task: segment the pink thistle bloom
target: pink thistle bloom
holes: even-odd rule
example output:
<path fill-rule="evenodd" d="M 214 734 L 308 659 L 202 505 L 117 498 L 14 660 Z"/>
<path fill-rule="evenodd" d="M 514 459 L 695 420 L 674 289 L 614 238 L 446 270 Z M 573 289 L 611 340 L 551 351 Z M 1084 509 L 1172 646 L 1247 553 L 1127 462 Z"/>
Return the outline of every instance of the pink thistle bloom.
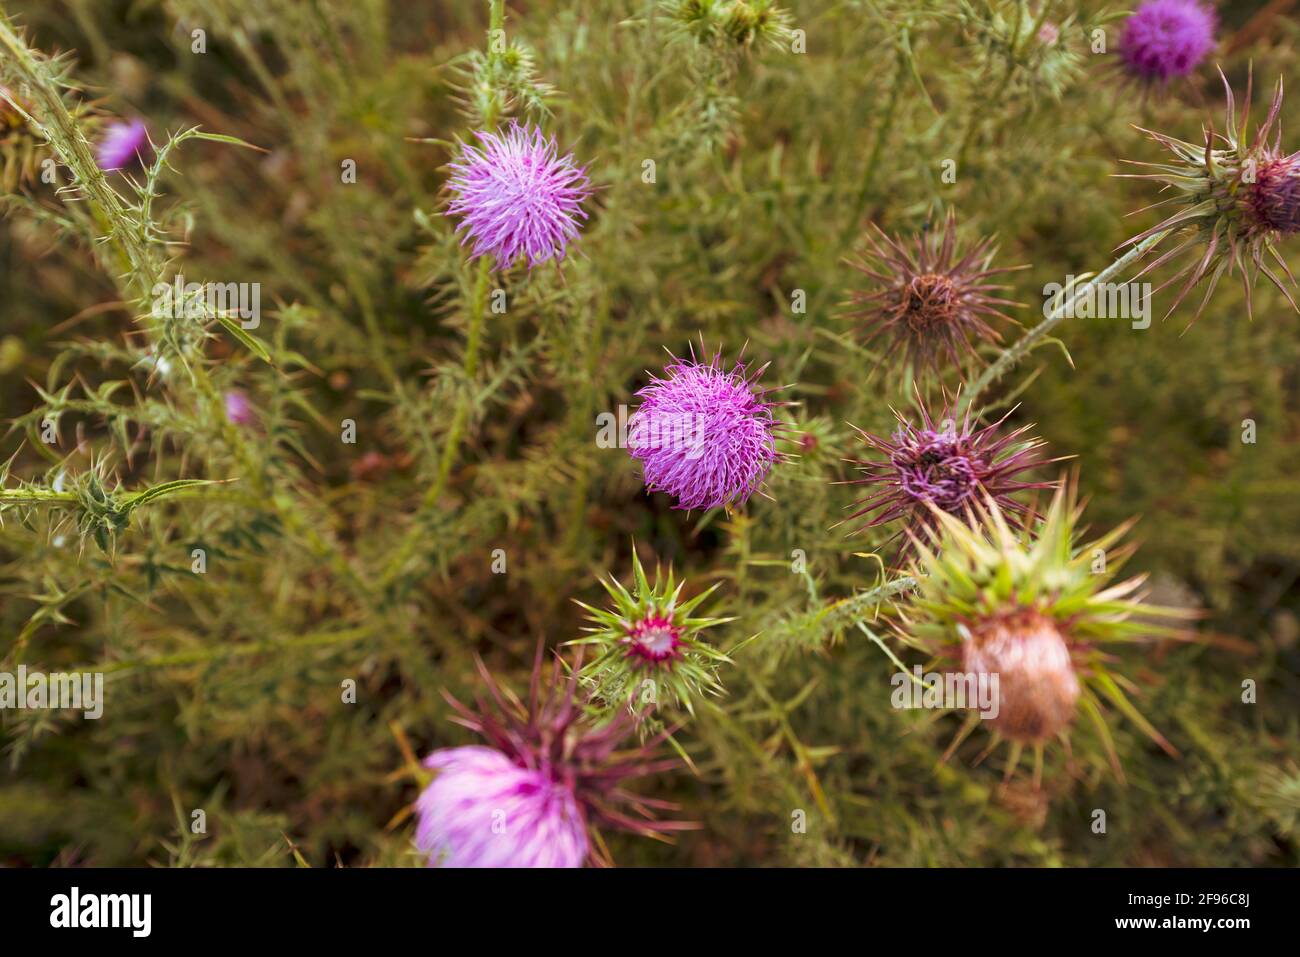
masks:
<path fill-rule="evenodd" d="M 767 365 L 748 375 L 745 363 L 738 360 L 728 372 L 718 351 L 707 364 L 674 357 L 663 378 L 652 376 L 651 383 L 636 394 L 644 401 L 629 419 L 628 449 L 633 458 L 641 459 L 647 492 L 664 491 L 677 499 L 676 508 L 688 510 L 722 508 L 745 503 L 762 485 L 780 456 L 774 439 L 778 426 L 772 411 L 775 405 L 756 384 Z"/>
<path fill-rule="evenodd" d="M 1120 41 L 1120 56 L 1128 72 L 1139 80 L 1164 83 L 1172 79 L 1190 75 L 1214 48 L 1217 17 L 1214 9 L 1197 0 L 1148 0 L 1139 6 L 1127 20 Z"/>
<path fill-rule="evenodd" d="M 100 168 L 105 171 L 123 169 L 138 161 L 142 162 L 150 147 L 146 124 L 139 118 L 128 122 L 122 121 L 112 123 L 107 129 L 97 148 L 97 162 Z"/>
<path fill-rule="evenodd" d="M 417 846 L 430 853 L 430 865 L 477 867 L 580 867 L 590 853 L 585 821 L 572 789 L 544 772 L 521 767 L 500 751 L 480 745 L 438 750 L 424 764 L 440 772 L 418 799 Z"/>
<path fill-rule="evenodd" d="M 626 640 L 628 656 L 642 659 L 650 663 L 657 663 L 680 657 L 683 643 L 680 636 L 680 629 L 668 618 L 656 615 L 636 622 L 629 628 Z"/>
<path fill-rule="evenodd" d="M 232 390 L 225 393 L 224 398 L 224 407 L 227 420 L 234 424 L 242 426 L 252 425 L 256 420 L 256 416 L 246 394 L 238 390 Z"/>
<path fill-rule="evenodd" d="M 547 139 L 538 128 L 513 122 L 505 132 L 477 131 L 481 146 L 465 145 L 462 158 L 449 166 L 453 174 L 447 184 L 453 196 L 446 214 L 461 217 L 462 245 L 472 240 L 472 258 L 494 255 L 497 270 L 509 268 L 523 257 L 530 267 L 552 259 L 563 260 L 568 243 L 579 236 L 579 222 L 588 218 L 581 204 L 592 192 L 585 168 L 577 165 L 572 154 L 559 157 L 555 138 Z"/>
<path fill-rule="evenodd" d="M 574 698 L 577 681 L 556 662 L 550 673 L 547 694 L 541 695 L 543 671 L 539 646 L 527 706 L 511 692 L 501 689 L 480 661 L 478 667 L 491 703 L 480 698 L 473 710 L 445 694 L 456 713 L 455 721 L 482 736 L 488 745 L 438 749 L 423 762 L 439 773 L 417 800 L 416 844 L 428 857 L 429 866 L 476 867 L 579 867 L 585 862 L 608 863 L 596 853 L 589 830 L 606 826 L 648 836 L 697 827 L 690 822 L 656 820 L 654 810 L 674 808 L 674 804 L 639 796 L 626 789 L 627 780 L 677 767 L 677 760 L 653 756 L 666 731 L 640 746 L 625 741 L 637 728 L 636 718 L 624 711 L 606 722 L 589 716 Z"/>

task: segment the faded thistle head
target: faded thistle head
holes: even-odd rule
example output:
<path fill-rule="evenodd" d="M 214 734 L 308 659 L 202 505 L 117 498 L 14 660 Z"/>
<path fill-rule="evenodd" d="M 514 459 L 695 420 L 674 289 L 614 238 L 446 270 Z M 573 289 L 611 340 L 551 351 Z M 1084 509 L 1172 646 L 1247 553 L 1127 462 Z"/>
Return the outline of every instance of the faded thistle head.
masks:
<path fill-rule="evenodd" d="M 1119 54 L 1125 72 L 1131 78 L 1145 84 L 1164 84 L 1174 79 L 1188 76 L 1201 64 L 1214 48 L 1217 16 L 1213 8 L 1200 0 L 1146 0 L 1127 18 L 1119 43 Z"/>
<path fill-rule="evenodd" d="M 990 267 L 996 251 L 992 237 L 983 239 L 966 249 L 958 238 L 955 214 L 950 210 L 940 231 L 926 231 L 909 242 L 892 238 L 873 224 L 874 234 L 867 234 L 866 259 L 849 264 L 875 282 L 872 289 L 853 293 L 852 303 L 858 308 L 848 315 L 865 319 L 863 332 L 866 345 L 882 347 L 886 359 L 899 361 L 917 375 L 938 373 L 944 364 L 959 367 L 966 361 L 975 358 L 978 344 L 998 342 L 1002 339 L 993 322 L 1015 322 L 1000 310 L 1019 304 L 997 295 L 1009 287 L 989 281 L 994 276 L 1026 267 Z"/>
<path fill-rule="evenodd" d="M 585 168 L 578 165 L 571 153 L 560 157 L 555 139 L 545 137 L 539 128 L 512 122 L 504 132 L 488 130 L 476 132 L 480 145 L 465 144 L 460 159 L 450 164 L 451 176 L 447 184 L 452 196 L 446 214 L 461 218 L 462 244 L 472 243 L 472 257 L 493 256 L 498 270 L 507 269 L 523 258 L 529 268 L 550 260 L 563 260 L 569 243 L 578 237 L 580 223 L 588 217 L 581 205 L 593 192 Z"/>
<path fill-rule="evenodd" d="M 432 866 L 473 867 L 580 867 L 584 862 L 609 863 L 601 841 L 592 839 L 596 828 L 615 828 L 653 837 L 697 826 L 689 822 L 656 820 L 655 811 L 674 808 L 668 803 L 636 795 L 625 788 L 627 780 L 678 767 L 678 760 L 655 757 L 662 734 L 639 747 L 627 740 L 637 727 L 634 717 L 622 712 L 607 720 L 593 719 L 575 699 L 577 680 L 563 673 L 558 659 L 547 675 L 538 649 L 527 704 L 496 682 L 480 661 L 477 668 L 488 694 L 471 708 L 444 693 L 456 713 L 455 721 L 483 737 L 487 745 L 438 749 L 423 762 L 438 773 L 417 799 L 416 843 Z"/>
<path fill-rule="evenodd" d="M 1062 482 L 1043 518 L 1027 533 L 1017 533 L 994 498 L 984 498 L 964 520 L 935 509 L 936 524 L 917 537 L 913 572 L 920 585 L 905 611 L 903 638 L 947 665 L 949 671 L 998 677 L 997 715 L 987 719 L 995 734 L 1012 742 L 1011 774 L 1024 746 L 1032 746 L 1040 760 L 1044 744 L 1066 736 L 1080 709 L 1095 727 L 1117 771 L 1118 764 L 1102 707 L 1108 701 L 1170 754 L 1174 748 L 1138 713 L 1123 689 L 1135 686 L 1112 670 L 1115 659 L 1108 649 L 1151 636 L 1175 636 L 1179 631 L 1151 620 L 1187 614 L 1141 603 L 1143 575 L 1116 582 L 1112 580 L 1132 552 L 1132 546 L 1118 546 L 1130 526 L 1124 525 L 1085 545 L 1075 541 L 1080 511 L 1073 486 Z M 973 713 L 958 742 L 979 722 L 979 715 Z"/>
<path fill-rule="evenodd" d="M 1055 483 L 1025 481 L 1018 477 L 1024 472 L 1047 464 L 1040 454 L 1045 443 L 1028 435 L 1031 425 L 1004 431 L 1005 417 L 985 427 L 972 422 L 969 410 L 959 419 L 952 403 L 935 416 L 918 398 L 919 419 L 910 420 L 897 411 L 898 427 L 889 439 L 857 430 L 868 448 L 884 458 L 855 461 L 863 476 L 848 484 L 867 486 L 868 494 L 854 504 L 855 511 L 844 521 L 859 522 L 857 531 L 902 521 L 903 525 L 894 539 L 902 537 L 905 555 L 912 537 L 936 526 L 938 514 L 962 515 L 990 496 L 1014 525 L 1020 525 L 1031 511 L 1016 499 L 1016 492 L 1050 487 Z"/>
<path fill-rule="evenodd" d="M 1283 86 L 1280 77 L 1268 114 L 1252 139 L 1248 139 L 1248 118 L 1251 89 L 1247 85 L 1247 104 L 1238 127 L 1232 90 L 1223 76 L 1227 105 L 1225 132 L 1220 133 L 1207 125 L 1203 143 L 1192 143 L 1149 130 L 1142 130 L 1174 155 L 1164 164 L 1132 162 L 1153 171 L 1127 177 L 1156 181 L 1174 195 L 1155 206 L 1173 205 L 1175 210 L 1160 223 L 1125 242 L 1128 246 L 1158 235 L 1157 246 L 1170 246 L 1142 270 L 1142 275 L 1187 252 L 1189 259 L 1160 288 L 1183 281 L 1168 316 L 1197 284 L 1207 279 L 1205 291 L 1192 321 L 1200 315 L 1222 276 L 1239 271 L 1244 287 L 1248 316 L 1253 316 L 1252 289 L 1261 272 L 1296 306 L 1292 293 L 1266 258 L 1270 258 L 1293 287 L 1295 280 L 1275 244 L 1278 239 L 1300 232 L 1300 152 L 1285 154 L 1282 148 L 1279 116 L 1283 100 Z"/>
<path fill-rule="evenodd" d="M 676 498 L 675 508 L 691 510 L 743 505 L 762 485 L 780 456 L 776 447 L 777 424 L 773 411 L 776 404 L 767 398 L 767 391 L 756 385 L 767 365 L 750 372 L 740 359 L 728 370 L 718 349 L 707 363 L 695 360 L 693 349 L 690 359 L 672 358 L 663 377 L 652 376 L 650 384 L 636 393 L 643 401 L 630 418 L 627 446 L 632 457 L 641 460 L 646 490 L 666 492 Z"/>
<path fill-rule="evenodd" d="M 723 690 L 716 673 L 718 665 L 730 661 L 724 653 L 700 639 L 702 630 L 732 620 L 692 615 L 716 589 L 716 585 L 685 601 L 680 598 L 685 582 L 676 582 L 671 567 L 665 578 L 657 568 L 653 585 L 633 548 L 633 591 L 629 590 L 612 575 L 600 581 L 614 603 L 607 609 L 599 609 L 578 601 L 593 625 L 584 629 L 590 635 L 570 643 L 594 648 L 596 657 L 579 672 L 579 679 L 592 686 L 595 697 L 608 702 L 624 701 L 637 713 L 667 702 L 694 713 L 694 701 L 705 693 L 718 694 Z"/>

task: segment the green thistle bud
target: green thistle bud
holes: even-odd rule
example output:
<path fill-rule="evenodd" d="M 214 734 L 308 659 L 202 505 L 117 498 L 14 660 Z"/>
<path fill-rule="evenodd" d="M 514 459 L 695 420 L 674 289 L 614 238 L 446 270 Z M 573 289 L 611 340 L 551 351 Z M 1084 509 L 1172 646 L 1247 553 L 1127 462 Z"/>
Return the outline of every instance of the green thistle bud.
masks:
<path fill-rule="evenodd" d="M 963 520 L 935 509 L 935 524 L 914 541 L 918 556 L 911 571 L 920 583 L 910 610 L 904 637 L 938 659 L 973 675 L 998 675 L 999 708 L 988 720 L 995 734 L 1012 742 L 1011 774 L 1024 746 L 1033 746 L 1040 766 L 1043 746 L 1055 738 L 1065 740 L 1080 709 L 1093 723 L 1117 771 L 1118 762 L 1102 711 L 1104 702 L 1114 706 L 1171 755 L 1177 752 L 1135 708 L 1122 689 L 1134 685 L 1111 671 L 1115 659 L 1104 648 L 1153 636 L 1178 636 L 1179 630 L 1151 621 L 1155 618 L 1189 617 L 1189 613 L 1142 603 L 1144 575 L 1112 581 L 1132 552 L 1132 546 L 1119 545 L 1131 522 L 1086 545 L 1076 542 L 1076 527 L 1081 513 L 1074 488 L 1063 485 L 1026 542 L 1016 534 L 996 502 L 987 499 Z M 977 720 L 973 715 L 962 739 Z"/>
<path fill-rule="evenodd" d="M 634 591 L 630 591 L 611 575 L 600 582 L 615 603 L 607 611 L 578 602 L 594 626 L 583 629 L 591 634 L 569 644 L 594 646 L 596 657 L 579 671 L 579 678 L 589 685 L 597 698 L 607 702 L 623 700 L 634 710 L 669 702 L 693 714 L 695 700 L 705 693 L 718 694 L 723 690 L 716 674 L 717 665 L 731 661 L 724 653 L 697 638 L 702 630 L 734 619 L 726 618 L 692 617 L 692 613 L 713 593 L 717 585 L 686 601 L 680 599 L 685 582 L 677 582 L 670 567 L 665 579 L 657 568 L 652 586 L 634 549 L 633 554 Z"/>

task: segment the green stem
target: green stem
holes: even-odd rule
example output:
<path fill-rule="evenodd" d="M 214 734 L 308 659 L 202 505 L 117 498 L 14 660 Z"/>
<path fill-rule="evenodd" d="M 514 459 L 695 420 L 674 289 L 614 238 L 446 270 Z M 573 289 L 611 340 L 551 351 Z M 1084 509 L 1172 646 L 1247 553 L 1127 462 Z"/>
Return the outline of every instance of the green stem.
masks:
<path fill-rule="evenodd" d="M 852 212 L 846 223 L 838 244 L 840 249 L 848 247 L 857 231 L 859 223 L 870 195 L 885 143 L 893 127 L 908 68 L 906 48 L 906 33 L 897 46 L 897 62 L 885 108 L 878 121 L 874 132 L 872 148 L 867 161 L 862 180 Z"/>
<path fill-rule="evenodd" d="M 959 413 L 971 408 L 985 389 L 999 380 L 1025 357 L 1058 325 L 1069 315 L 1074 314 L 1074 307 L 1093 287 L 1108 281 L 1142 256 L 1167 234 L 1162 232 L 1148 237 L 1135 245 L 1127 252 L 1084 283 L 1075 285 L 1069 295 L 1063 295 L 1055 307 L 1038 323 L 990 364 L 965 393 L 958 408 Z"/>

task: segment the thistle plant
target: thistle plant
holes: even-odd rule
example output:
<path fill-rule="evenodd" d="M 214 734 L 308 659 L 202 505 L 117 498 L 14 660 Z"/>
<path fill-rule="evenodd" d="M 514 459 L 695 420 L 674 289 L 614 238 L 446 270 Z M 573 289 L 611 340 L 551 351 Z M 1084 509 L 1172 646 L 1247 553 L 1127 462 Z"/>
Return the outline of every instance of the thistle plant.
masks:
<path fill-rule="evenodd" d="M 1140 83 L 1150 85 L 1163 85 L 1174 79 L 1189 76 L 1214 49 L 1217 16 L 1212 6 L 1202 0 L 1144 0 L 1126 20 L 1119 42 L 1119 53 L 1126 75 Z"/>
<path fill-rule="evenodd" d="M 993 323 L 1015 321 L 1001 310 L 1018 304 L 999 295 L 1010 287 L 989 280 L 993 277 L 1027 267 L 991 267 L 996 252 L 992 238 L 981 239 L 967 249 L 958 238 L 955 211 L 949 210 L 941 230 L 923 233 L 909 242 L 890 237 L 873 224 L 874 235 L 866 236 L 867 258 L 851 265 L 874 283 L 872 288 L 854 293 L 852 317 L 864 318 L 863 338 L 866 345 L 880 347 L 883 361 L 911 370 L 915 375 L 936 374 L 947 365 L 959 367 L 976 357 L 979 344 L 1000 342 L 1002 336 Z"/>
<path fill-rule="evenodd" d="M 935 524 L 914 537 L 917 557 L 911 570 L 919 589 L 904 611 L 903 635 L 946 667 L 978 676 L 999 675 L 999 709 L 989 722 L 995 736 L 1011 741 L 1010 776 L 1026 747 L 1033 749 L 1035 781 L 1041 777 L 1044 746 L 1056 740 L 1066 740 L 1078 711 L 1084 712 L 1118 772 L 1119 764 L 1102 708 L 1109 702 L 1169 754 L 1177 752 L 1129 700 L 1135 684 L 1116 670 L 1112 649 L 1153 637 L 1175 637 L 1178 629 L 1159 621 L 1180 616 L 1177 610 L 1142 603 L 1142 575 L 1114 581 L 1134 547 L 1120 544 L 1130 527 L 1125 524 L 1092 541 L 1080 542 L 1077 529 L 1082 512 L 1072 485 L 1061 484 L 1040 522 L 1019 534 L 997 501 L 987 496 L 960 518 L 934 508 Z M 975 713 L 967 721 L 953 748 L 980 723 Z"/>
<path fill-rule="evenodd" d="M 759 490 L 780 458 L 775 439 L 779 426 L 773 410 L 777 405 L 758 384 L 766 365 L 752 371 L 739 358 L 728 370 L 718 349 L 706 362 L 695 359 L 693 348 L 689 359 L 672 358 L 662 377 L 656 376 L 636 394 L 643 400 L 629 420 L 628 451 L 641 462 L 647 492 L 664 491 L 674 497 L 676 509 L 727 509 L 742 505 Z"/>
<path fill-rule="evenodd" d="M 898 426 L 890 439 L 858 431 L 867 448 L 884 456 L 882 460 L 860 460 L 855 463 L 864 476 L 848 483 L 866 487 L 867 495 L 853 504 L 854 511 L 844 522 L 854 523 L 856 532 L 901 522 L 893 540 L 902 540 L 902 555 L 925 529 L 934 528 L 938 513 L 962 517 L 986 499 L 996 501 L 1000 512 L 1017 528 L 1034 512 L 1016 494 L 1054 486 L 1052 482 L 1023 480 L 1021 474 L 1048 464 L 1040 454 L 1045 442 L 1028 436 L 1031 426 L 1003 428 L 1010 413 L 985 426 L 973 423 L 969 409 L 958 420 L 952 403 L 935 415 L 921 402 L 915 426 L 903 413 L 895 412 Z"/>
<path fill-rule="evenodd" d="M 456 714 L 455 720 L 484 738 L 489 746 L 466 746 L 437 750 L 423 763 L 438 772 L 417 801 L 416 843 L 432 866 L 475 867 L 580 867 L 584 862 L 611 863 L 594 829 L 615 827 L 647 837 L 694 828 L 690 822 L 656 820 L 655 811 L 672 809 L 673 805 L 626 791 L 624 782 L 677 767 L 676 759 L 655 758 L 654 751 L 662 736 L 629 750 L 623 743 L 636 724 L 626 712 L 603 722 L 589 718 L 576 698 L 577 681 L 564 674 L 558 659 L 547 675 L 538 647 L 527 704 L 499 685 L 480 661 L 477 669 L 489 697 L 478 697 L 473 709 L 446 695 Z"/>
<path fill-rule="evenodd" d="M 1213 54 L 1231 79 L 1256 62 L 1283 76 L 1300 62 L 1276 3 L 1230 18 L 1197 66 L 1151 31 L 1141 61 L 1114 4 L 1044 0 L 461 2 L 161 0 L 124 19 L 124 5 L 0 0 L 0 157 L 11 180 L 0 215 L 0 676 L 27 669 L 109 676 L 103 717 L 0 707 L 0 865 L 626 866 L 1270 866 L 1298 864 L 1295 819 L 1297 441 L 1284 425 L 1297 403 L 1300 317 L 1255 284 L 1256 323 L 1236 322 L 1241 296 L 1220 284 L 1193 332 L 1084 318 L 1076 306 L 1179 247 L 1196 264 L 1221 235 L 1194 293 L 1205 293 L 1232 235 L 1253 284 L 1253 249 L 1289 291 L 1296 165 L 1277 136 L 1297 107 L 1282 100 L 1263 137 L 1216 121 L 1207 168 L 1193 84 Z M 1000 676 L 1004 700 L 990 731 L 890 706 L 901 656 Z M 1094 551 L 1070 505 L 1048 510 L 1048 455 L 1076 458 L 1097 527 L 1142 513 L 1145 545 L 1117 574 L 1122 542 Z M 942 759 L 955 729 L 962 757 L 1000 742 L 1046 757 L 1039 781 Z M 1194 642 L 1175 642 L 1127 576 L 1141 566 L 1157 606 L 1206 606 L 1212 618 Z M 106 123 L 141 116 L 152 141 L 100 163 Z M 1111 178 L 1116 155 L 1162 163 L 1160 187 Z M 260 285 L 260 317 L 214 303 L 212 291 Z M 1134 121 L 1195 145 L 1160 161 Z M 1145 191 L 1172 207 L 1126 230 L 1124 214 Z M 540 635 L 566 653 L 558 667 L 529 671 Z M 1146 93 L 1185 85 L 1185 96 L 1116 96 L 1116 70 Z M 1082 807 L 1115 809 L 1105 841 L 1092 834 Z M 1133 77 L 1125 54 L 1172 75 Z M 162 299 L 179 278 L 202 289 Z"/>
<path fill-rule="evenodd" d="M 1300 231 L 1300 152 L 1286 154 L 1282 148 L 1279 117 L 1283 100 L 1283 86 L 1280 76 L 1268 113 L 1251 140 L 1248 135 L 1250 88 L 1238 127 L 1232 89 L 1221 72 L 1227 102 L 1225 132 L 1219 134 L 1210 126 L 1204 127 L 1204 142 L 1198 145 L 1154 131 L 1143 131 L 1174 155 L 1168 163 L 1133 163 L 1154 171 L 1129 177 L 1159 182 L 1176 194 L 1156 205 L 1174 204 L 1176 210 L 1160 223 L 1127 241 L 1130 246 L 1158 237 L 1169 246 L 1138 275 L 1151 271 L 1187 252 L 1192 258 L 1160 287 L 1183 281 L 1169 309 L 1171 314 L 1193 288 L 1204 281 L 1206 290 L 1191 321 L 1200 316 L 1223 275 L 1241 274 L 1248 316 L 1253 316 L 1252 291 L 1260 273 L 1268 278 L 1296 308 L 1295 300 L 1274 266 L 1295 286 L 1291 270 L 1276 248 L 1277 241 Z"/>
<path fill-rule="evenodd" d="M 614 605 L 604 610 L 579 602 L 593 624 L 584 629 L 590 635 L 570 643 L 594 650 L 595 656 L 577 675 L 599 700 L 625 703 L 632 712 L 642 716 L 665 703 L 694 713 L 695 702 L 707 694 L 718 695 L 724 690 L 717 673 L 718 666 L 731 662 L 727 655 L 699 636 L 701 632 L 734 619 L 700 616 L 692 614 L 718 589 L 716 584 L 685 601 L 681 597 L 686 581 L 676 581 L 671 567 L 664 577 L 657 568 L 652 585 L 634 548 L 632 554 L 633 586 L 631 591 L 611 575 L 600 580 Z"/>
<path fill-rule="evenodd" d="M 559 157 L 555 140 L 545 138 L 540 129 L 514 123 L 504 132 L 478 131 L 479 146 L 465 145 L 462 159 L 451 165 L 452 176 L 447 185 L 453 195 L 447 214 L 462 218 L 463 243 L 472 243 L 472 257 L 494 256 L 497 269 L 505 269 L 522 259 L 530 268 L 549 260 L 563 260 L 568 243 L 579 235 L 579 222 L 587 217 L 581 205 L 592 193 L 584 168 L 577 166 L 571 153 Z"/>

